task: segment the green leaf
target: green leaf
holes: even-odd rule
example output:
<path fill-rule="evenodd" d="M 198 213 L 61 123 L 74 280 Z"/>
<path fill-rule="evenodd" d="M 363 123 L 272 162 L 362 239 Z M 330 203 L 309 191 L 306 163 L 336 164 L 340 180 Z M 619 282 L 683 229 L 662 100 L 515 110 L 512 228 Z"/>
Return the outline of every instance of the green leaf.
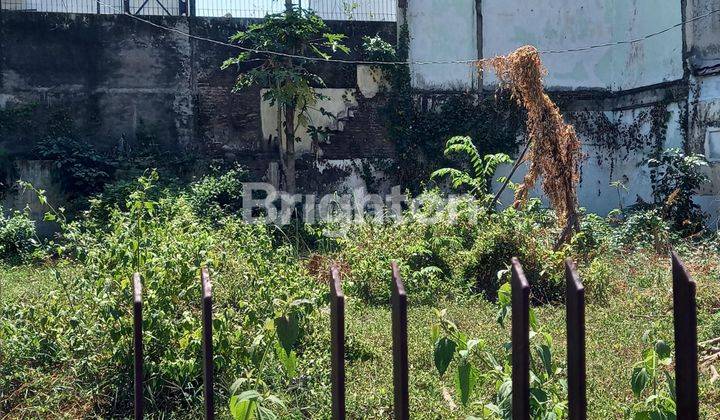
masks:
<path fill-rule="evenodd" d="M 655 345 L 655 351 L 659 357 L 659 358 L 663 359 L 668 358 L 671 356 L 671 349 L 669 345 L 664 341 L 660 340 L 658 340 Z"/>
<path fill-rule="evenodd" d="M 536 351 L 541 361 L 547 375 L 549 377 L 553 374 L 552 358 L 552 353 L 551 348 L 547 345 L 541 345 L 536 347 Z"/>
<path fill-rule="evenodd" d="M 541 388 L 534 387 L 530 389 L 531 400 L 534 404 L 532 405 L 543 405 L 548 402 L 549 398 L 548 394 Z"/>
<path fill-rule="evenodd" d="M 631 384 L 632 390 L 635 396 L 639 397 L 642 392 L 650 381 L 651 376 L 645 368 L 640 366 L 638 366 L 633 369 L 631 380 Z"/>
<path fill-rule="evenodd" d="M 511 283 L 507 282 L 501 285 L 498 291 L 498 302 L 502 305 L 510 305 L 511 303 Z"/>
<path fill-rule="evenodd" d="M 478 377 L 477 370 L 472 365 L 467 358 L 462 358 L 456 373 L 455 382 L 456 391 L 460 396 L 461 403 L 466 406 L 477 383 Z"/>
<path fill-rule="evenodd" d="M 230 398 L 230 410 L 231 414 L 235 420 L 251 420 L 255 419 L 256 400 L 246 399 L 242 399 L 235 395 Z"/>
<path fill-rule="evenodd" d="M 274 320 L 277 336 L 283 348 L 289 355 L 299 335 L 299 323 L 296 314 L 291 314 L 289 315 L 285 315 L 278 317 Z"/>
<path fill-rule="evenodd" d="M 288 354 L 283 347 L 276 342 L 275 349 L 276 354 L 283 367 L 288 377 L 293 379 L 297 373 L 297 356 L 295 351 L 292 351 Z"/>
<path fill-rule="evenodd" d="M 676 400 L 676 393 L 675 382 L 671 375 L 666 371 L 664 371 L 669 393 L 672 400 L 674 403 Z"/>
<path fill-rule="evenodd" d="M 430 332 L 431 336 L 431 341 L 436 343 L 439 338 L 440 334 L 440 325 L 438 324 L 432 324 Z"/>
<path fill-rule="evenodd" d="M 639 412 L 635 412 L 633 416 L 633 420 L 651 420 L 650 413 L 649 411 L 637 411 Z"/>
<path fill-rule="evenodd" d="M 257 409 L 257 414 L 258 420 L 275 420 L 278 418 L 277 417 L 272 411 L 267 408 L 262 406 L 258 406 Z"/>
<path fill-rule="evenodd" d="M 537 319 L 537 317 L 535 312 L 531 307 L 529 310 L 529 322 L 531 330 L 536 331 L 539 329 L 539 325 Z"/>
<path fill-rule="evenodd" d="M 436 342 L 434 352 L 434 358 L 435 366 L 441 376 L 445 373 L 454 355 L 457 344 L 452 340 L 447 337 L 443 337 Z"/>

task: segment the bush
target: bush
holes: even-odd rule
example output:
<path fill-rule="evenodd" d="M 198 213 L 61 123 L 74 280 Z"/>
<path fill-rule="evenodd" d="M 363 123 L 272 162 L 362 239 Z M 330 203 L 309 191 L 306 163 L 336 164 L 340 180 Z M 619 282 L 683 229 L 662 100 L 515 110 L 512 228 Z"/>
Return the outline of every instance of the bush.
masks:
<path fill-rule="evenodd" d="M 145 392 L 148 411 L 168 412 L 199 405 L 202 395 L 199 269 L 208 266 L 213 276 L 215 301 L 214 316 L 216 374 L 220 382 L 230 382 L 238 375 L 251 371 L 253 380 L 285 387 L 289 384 L 281 367 L 259 361 L 257 352 L 267 348 L 266 319 L 274 319 L 283 302 L 300 300 L 315 308 L 321 296 L 319 286 L 297 262 L 290 246 L 275 247 L 267 226 L 252 225 L 227 217 L 218 227 L 205 223 L 195 214 L 184 196 L 168 196 L 153 200 L 156 173 L 141 178 L 130 196 L 126 209 L 114 208 L 106 223 L 84 218 L 69 223 L 61 213 L 50 215 L 61 223 L 61 238 L 52 247 L 64 261 L 74 261 L 82 270 L 70 281 L 58 275 L 59 290 L 68 290 L 72 293 L 51 293 L 41 303 L 19 302 L 4 305 L 0 311 L 0 353 L 8 357 L 0 368 L 0 388 L 11 392 L 36 370 L 61 372 L 66 383 L 91 391 L 93 404 L 89 409 L 96 413 L 131 413 L 132 357 L 132 273 L 138 271 L 142 276 L 145 307 L 143 316 L 145 364 Z M 301 335 L 297 353 L 302 355 L 306 338 Z M 66 372 L 62 371 L 67 364 L 73 367 Z M 113 396 L 112 402 L 103 396 Z"/>
<path fill-rule="evenodd" d="M 116 167 L 116 162 L 100 154 L 87 142 L 65 137 L 57 137 L 55 138 L 48 138 L 38 143 L 37 152 L 42 158 L 53 161 L 57 169 L 56 174 L 58 180 L 69 193 L 85 196 L 99 191 L 105 183 L 109 181 Z"/>
<path fill-rule="evenodd" d="M 7 216 L 4 215 L 3 209 L 0 205 L 0 261 L 12 263 L 19 263 L 28 259 L 37 248 L 39 243 L 37 239 L 34 221 L 30 219 L 27 208 L 24 212 L 14 211 Z"/>
<path fill-rule="evenodd" d="M 224 173 L 205 176 L 198 181 L 190 185 L 189 190 L 186 195 L 189 204 L 197 214 L 209 220 L 217 220 L 226 215 L 239 212 L 242 208 L 242 199 L 243 193 L 242 182 L 247 172 L 238 166 Z"/>

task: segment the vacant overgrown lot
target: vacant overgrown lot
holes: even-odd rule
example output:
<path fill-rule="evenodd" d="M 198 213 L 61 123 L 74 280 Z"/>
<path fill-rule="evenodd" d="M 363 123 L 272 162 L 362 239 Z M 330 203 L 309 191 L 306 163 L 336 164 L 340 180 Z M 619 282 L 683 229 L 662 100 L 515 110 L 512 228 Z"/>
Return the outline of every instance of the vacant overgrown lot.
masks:
<path fill-rule="evenodd" d="M 64 417 L 126 417 L 132 415 L 132 324 L 130 275 L 137 270 L 143 275 L 145 294 L 145 394 L 150 417 L 198 418 L 202 405 L 199 268 L 210 267 L 215 289 L 215 343 L 218 411 L 228 418 L 231 396 L 250 390 L 278 397 L 282 405 L 266 400 L 267 408 L 281 418 L 328 418 L 330 413 L 328 300 L 327 273 L 332 261 L 339 264 L 348 301 L 346 354 L 348 413 L 350 418 L 390 418 L 392 409 L 392 369 L 389 300 L 390 260 L 399 262 L 409 295 L 410 404 L 414 418 L 495 417 L 486 405 L 498 403 L 497 379 L 480 367 L 487 354 L 504 363 L 510 327 L 498 323 L 498 291 L 506 280 L 505 271 L 512 255 L 520 257 L 533 288 L 538 335 L 552 340 L 552 373 L 538 388 L 548 391 L 547 409 L 562 414 L 565 347 L 563 260 L 574 258 L 587 288 L 588 392 L 591 418 L 626 418 L 643 409 L 647 398 L 664 390 L 668 378 L 658 374 L 657 390 L 649 387 L 636 396 L 630 383 L 635 365 L 644 359 L 644 351 L 659 341 L 673 343 L 671 288 L 668 253 L 671 246 L 679 252 L 698 284 L 699 340 L 720 337 L 720 290 L 716 235 L 708 234 L 679 240 L 653 210 L 604 218 L 586 214 L 573 243 L 553 251 L 558 232 L 553 215 L 533 201 L 523 210 L 488 212 L 473 199 L 463 201 L 455 218 L 439 210 L 436 223 L 427 224 L 408 214 L 400 224 L 326 225 L 277 227 L 249 225 L 236 218 L 231 194 L 217 194 L 218 180 L 206 179 L 184 191 L 168 192 L 156 188 L 154 175 L 148 175 L 120 199 L 109 196 L 94 201 L 88 214 L 69 222 L 60 211 L 49 210 L 61 227 L 61 235 L 46 246 L 19 233 L 2 237 L 10 244 L 25 240 L 0 271 L 0 412 L 9 418 Z M 444 322 L 452 321 L 467 338 L 479 339 L 477 359 L 478 381 L 464 405 L 454 382 L 455 359 L 443 376 L 439 376 L 434 358 L 439 310 L 445 309 Z M 701 412 L 704 418 L 720 417 L 720 394 L 708 368 L 700 372 Z M 439 195 L 429 192 L 425 212 L 438 207 Z M 297 325 L 297 333 L 288 339 L 281 325 Z M 330 238 L 323 233 L 347 229 L 347 235 Z M 672 374 L 672 364 L 657 369 Z M 226 179 L 219 184 L 237 186 Z"/>

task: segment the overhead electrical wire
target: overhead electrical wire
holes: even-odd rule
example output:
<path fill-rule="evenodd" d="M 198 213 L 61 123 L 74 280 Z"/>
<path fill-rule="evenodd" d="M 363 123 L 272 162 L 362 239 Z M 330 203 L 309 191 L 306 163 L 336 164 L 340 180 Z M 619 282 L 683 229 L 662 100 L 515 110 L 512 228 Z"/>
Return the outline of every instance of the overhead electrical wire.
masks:
<path fill-rule="evenodd" d="M 421 65 L 444 64 L 474 64 L 491 60 L 478 58 L 458 60 L 399 61 L 381 61 L 351 60 L 305 56 L 280 52 L 255 49 L 236 44 L 191 34 L 175 28 L 164 26 L 128 12 L 106 3 L 101 0 L 97 0 L 97 2 L 121 14 L 149 25 L 171 32 L 197 40 L 233 48 L 248 52 L 301 60 L 318 62 L 359 65 Z M 587 46 L 563 49 L 539 50 L 540 54 L 557 54 L 578 52 L 621 45 L 638 43 L 670 31 L 671 30 L 710 16 L 716 13 L 720 13 L 720 9 L 714 9 L 658 31 L 637 38 L 591 45 Z"/>

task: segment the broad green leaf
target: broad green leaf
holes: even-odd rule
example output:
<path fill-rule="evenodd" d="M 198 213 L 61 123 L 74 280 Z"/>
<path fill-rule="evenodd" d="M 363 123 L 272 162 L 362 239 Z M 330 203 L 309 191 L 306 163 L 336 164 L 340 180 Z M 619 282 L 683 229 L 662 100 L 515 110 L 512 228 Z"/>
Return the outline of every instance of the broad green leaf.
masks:
<path fill-rule="evenodd" d="M 237 396 L 232 396 L 230 400 L 230 411 L 232 415 L 235 420 L 251 420 L 255 419 L 256 404 L 256 400 L 245 399 L 241 399 Z"/>
<path fill-rule="evenodd" d="M 547 375 L 549 377 L 553 374 L 552 358 L 552 353 L 551 348 L 547 345 L 541 345 L 536 347 L 536 351 L 541 361 Z"/>
<path fill-rule="evenodd" d="M 631 384 L 632 390 L 635 396 L 638 398 L 647 385 L 651 378 L 651 377 L 647 370 L 644 367 L 638 366 L 633 369 L 631 380 Z"/>
<path fill-rule="evenodd" d="M 282 346 L 289 355 L 299 335 L 299 323 L 296 314 L 291 314 L 289 315 L 285 315 L 278 317 L 274 321 L 278 338 Z"/>
<path fill-rule="evenodd" d="M 257 416 L 258 420 L 276 420 L 277 418 L 276 414 L 267 408 L 262 406 L 257 406 Z"/>
<path fill-rule="evenodd" d="M 547 392 L 540 388 L 538 388 L 534 387 L 530 389 L 531 400 L 536 404 L 537 404 L 541 405 L 546 403 L 549 399 Z"/>
<path fill-rule="evenodd" d="M 507 282 L 500 286 L 500 287 L 498 291 L 498 300 L 499 304 L 504 305 L 510 305 L 511 303 L 511 284 Z"/>
<path fill-rule="evenodd" d="M 436 341 L 434 352 L 434 360 L 435 366 L 441 376 L 445 373 L 449 365 L 453 358 L 457 344 L 452 340 L 447 337 L 443 337 Z"/>
<path fill-rule="evenodd" d="M 276 355 L 283 366 L 288 377 L 293 379 L 297 373 L 297 356 L 295 351 L 290 351 L 290 353 L 287 353 L 284 348 L 280 345 L 276 343 L 275 348 Z"/>
<path fill-rule="evenodd" d="M 660 340 L 658 340 L 655 345 L 655 351 L 659 357 L 659 358 L 663 359 L 668 358 L 671 356 L 671 349 L 669 345 L 664 341 Z"/>
<path fill-rule="evenodd" d="M 460 397 L 461 403 L 466 406 L 477 383 L 478 377 L 477 371 L 466 358 L 462 358 L 459 364 L 455 379 L 455 384 L 456 390 Z"/>

